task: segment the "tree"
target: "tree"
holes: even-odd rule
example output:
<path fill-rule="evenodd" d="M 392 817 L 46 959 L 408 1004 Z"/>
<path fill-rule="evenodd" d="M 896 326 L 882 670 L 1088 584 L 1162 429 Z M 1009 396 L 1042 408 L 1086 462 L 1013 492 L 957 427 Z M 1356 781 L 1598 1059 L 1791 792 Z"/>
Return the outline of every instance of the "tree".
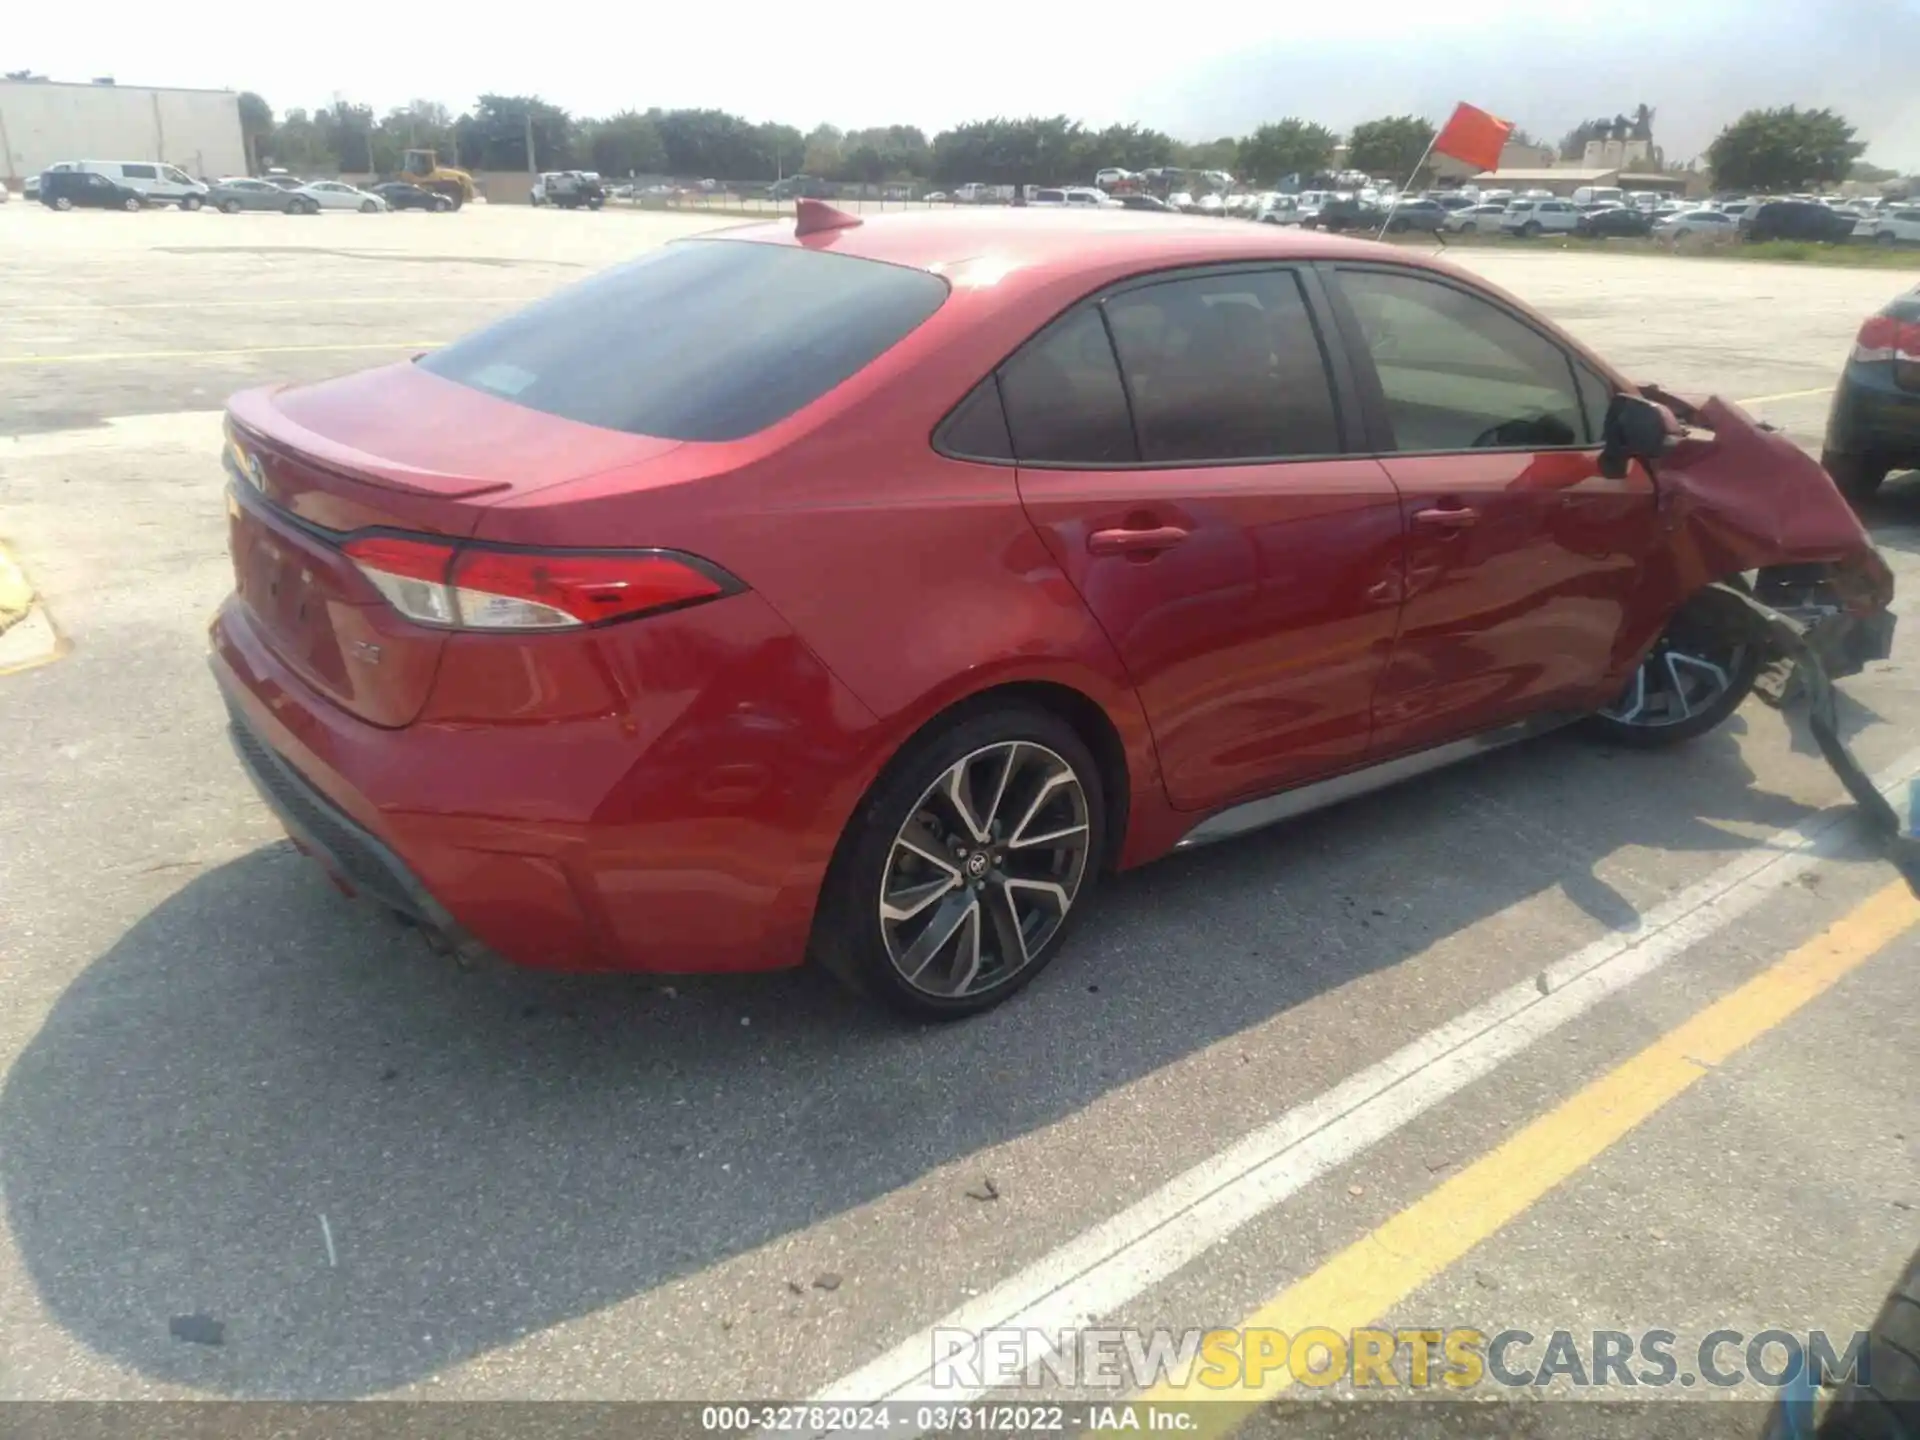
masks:
<path fill-rule="evenodd" d="M 1240 141 L 1233 137 L 1221 137 L 1211 141 L 1176 146 L 1175 160 L 1186 169 L 1232 172 L 1239 163 Z"/>
<path fill-rule="evenodd" d="M 930 177 L 943 183 L 1058 183 L 1083 176 L 1091 138 L 1080 122 L 1061 116 L 1012 119 L 1002 117 L 965 124 L 935 135 L 931 146 Z"/>
<path fill-rule="evenodd" d="M 1854 139 L 1855 131 L 1841 116 L 1828 109 L 1806 110 L 1792 106 L 1748 112 L 1722 131 L 1709 148 L 1708 158 L 1717 188 L 1766 191 L 1788 191 L 1841 181 L 1866 147 Z"/>
<path fill-rule="evenodd" d="M 505 171 L 549 170 L 569 167 L 573 161 L 574 123 L 568 112 L 535 96 L 506 96 L 490 94 L 480 96 L 474 109 L 454 123 L 454 137 L 463 164 L 472 168 Z M 527 152 L 527 134 L 530 120 L 535 153 L 530 158 Z"/>
<path fill-rule="evenodd" d="M 816 127 L 806 138 L 801 169 L 802 173 L 819 177 L 831 177 L 838 174 L 842 156 L 844 136 L 842 131 L 831 125 L 823 124 Z"/>
<path fill-rule="evenodd" d="M 1372 176 L 1402 181 L 1418 166 L 1436 136 L 1431 124 L 1416 115 L 1402 115 L 1366 122 L 1356 126 L 1349 137 L 1348 166 Z"/>
<path fill-rule="evenodd" d="M 240 92 L 237 98 L 238 113 L 248 171 L 254 174 L 259 168 L 259 157 L 274 131 L 274 118 L 272 109 L 262 97 L 253 91 Z"/>
<path fill-rule="evenodd" d="M 1310 175 L 1324 170 L 1331 156 L 1337 138 L 1332 131 L 1320 125 L 1295 118 L 1289 118 L 1279 122 L 1263 125 L 1239 142 L 1236 174 L 1252 183 L 1262 183 L 1289 175 Z"/>
<path fill-rule="evenodd" d="M 758 155 L 755 168 L 745 175 L 726 178 L 756 179 L 762 176 L 777 178 L 795 173 L 803 168 L 807 138 L 794 126 L 769 122 L 757 127 Z"/>
<path fill-rule="evenodd" d="M 583 143 L 593 169 L 607 176 L 626 176 L 662 173 L 666 167 L 666 151 L 657 127 L 651 117 L 629 110 L 583 126 Z"/>
<path fill-rule="evenodd" d="M 746 180 L 773 176 L 775 157 L 761 132 L 744 118 L 716 109 L 681 109 L 668 111 L 652 110 L 647 113 L 657 128 L 665 150 L 667 171 L 684 179 Z M 793 152 L 797 160 L 801 150 L 798 146 Z"/>

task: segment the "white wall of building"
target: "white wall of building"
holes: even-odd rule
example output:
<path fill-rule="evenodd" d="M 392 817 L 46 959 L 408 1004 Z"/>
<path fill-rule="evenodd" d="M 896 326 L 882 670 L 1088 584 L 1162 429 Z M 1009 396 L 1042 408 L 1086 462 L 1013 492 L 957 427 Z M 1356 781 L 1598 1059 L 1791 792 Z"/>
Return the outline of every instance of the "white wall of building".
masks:
<path fill-rule="evenodd" d="M 246 172 L 246 158 L 234 92 L 60 83 L 0 81 L 0 179 L 18 182 L 59 160 L 157 160 L 173 164 L 196 176 L 216 177 Z"/>

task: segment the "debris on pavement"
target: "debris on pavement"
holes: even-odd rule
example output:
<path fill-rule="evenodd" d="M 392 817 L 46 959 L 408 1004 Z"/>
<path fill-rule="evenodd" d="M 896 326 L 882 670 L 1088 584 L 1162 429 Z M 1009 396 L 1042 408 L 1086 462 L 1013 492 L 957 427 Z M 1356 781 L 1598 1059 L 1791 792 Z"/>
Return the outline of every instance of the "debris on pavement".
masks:
<path fill-rule="evenodd" d="M 965 1193 L 969 1198 L 982 1202 L 996 1201 L 1000 1196 L 1000 1192 L 994 1180 L 989 1176 L 983 1178 L 982 1184 L 977 1187 L 968 1189 Z"/>
<path fill-rule="evenodd" d="M 190 1343 L 216 1347 L 224 1346 L 224 1323 L 204 1314 L 197 1313 L 172 1317 L 169 1322 L 169 1333 L 173 1338 Z"/>

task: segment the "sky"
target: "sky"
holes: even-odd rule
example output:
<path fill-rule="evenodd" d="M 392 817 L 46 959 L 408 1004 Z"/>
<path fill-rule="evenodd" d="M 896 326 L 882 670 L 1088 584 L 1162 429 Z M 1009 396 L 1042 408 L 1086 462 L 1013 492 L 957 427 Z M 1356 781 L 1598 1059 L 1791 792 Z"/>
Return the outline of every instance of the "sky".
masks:
<path fill-rule="evenodd" d="M 581 116 L 658 107 L 710 107 L 802 127 L 915 123 L 929 132 L 982 116 L 1068 113 L 1095 125 L 1132 120 L 1192 141 L 1241 132 L 1293 114 L 1342 130 L 1363 119 L 1411 111 L 1441 120 L 1457 100 L 1470 100 L 1551 141 L 1586 117 L 1655 106 L 1655 138 L 1672 161 L 1700 155 L 1723 124 L 1749 108 L 1789 104 L 1835 107 L 1856 125 L 1875 164 L 1920 171 L 1920 0 L 1372 0 L 1360 7 L 1195 0 L 1149 10 L 1040 0 L 971 0 L 957 7 L 860 0 L 807 4 L 765 1 L 636 8 L 631 22 L 575 0 L 554 0 L 533 9 L 393 6 L 385 0 L 334 0 L 291 24 L 242 0 L 93 0 L 84 16 L 21 0 L 0 30 L 0 71 L 28 68 L 61 81 L 112 75 L 121 83 L 255 89 L 279 111 L 347 100 L 384 110 L 422 97 L 462 110 L 480 93 L 537 94 Z"/>

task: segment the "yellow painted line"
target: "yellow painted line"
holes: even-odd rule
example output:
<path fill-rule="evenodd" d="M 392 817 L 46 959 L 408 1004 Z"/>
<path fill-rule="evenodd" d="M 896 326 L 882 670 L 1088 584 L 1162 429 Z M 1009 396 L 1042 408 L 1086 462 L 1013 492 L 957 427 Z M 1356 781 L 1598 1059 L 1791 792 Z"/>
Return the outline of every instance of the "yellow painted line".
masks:
<path fill-rule="evenodd" d="M 1733 402 L 1742 406 L 1750 406 L 1801 398 L 1807 398 L 1829 394 L 1834 389 L 1833 384 L 1810 389 L 1741 399 Z"/>
<path fill-rule="evenodd" d="M 1810 940 L 1591 1084 L 1288 1288 L 1241 1323 L 1244 1329 L 1271 1329 L 1292 1336 L 1322 1326 L 1343 1334 L 1370 1324 L 1460 1259 L 1752 1041 L 1783 1022 L 1920 921 L 1920 902 L 1902 880 L 1889 885 Z M 1194 1379 L 1161 1385 L 1140 1398 L 1145 1402 L 1229 1401 L 1194 1407 L 1198 1433 L 1218 1435 L 1234 1430 L 1252 1407 L 1285 1389 L 1293 1379 L 1282 1362 L 1253 1384 L 1215 1390 Z"/>
<path fill-rule="evenodd" d="M 221 358 L 279 354 L 431 349 L 447 343 L 440 340 L 403 341 L 281 346 L 207 350 L 173 350 L 46 355 L 0 356 L 0 365 L 46 365 Z"/>

